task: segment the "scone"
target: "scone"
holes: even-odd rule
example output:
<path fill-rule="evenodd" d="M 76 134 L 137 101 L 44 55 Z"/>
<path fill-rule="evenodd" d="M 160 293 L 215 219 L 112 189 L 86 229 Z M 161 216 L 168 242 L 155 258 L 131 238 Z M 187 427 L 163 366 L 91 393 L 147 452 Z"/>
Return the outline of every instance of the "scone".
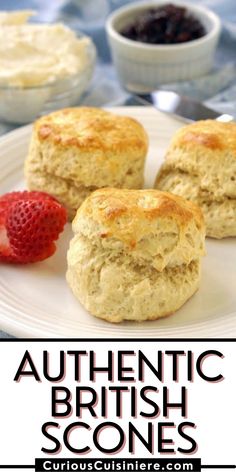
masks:
<path fill-rule="evenodd" d="M 204 253 L 205 228 L 201 210 L 194 204 L 176 196 L 156 190 L 131 190 L 106 188 L 98 190 L 85 200 L 78 211 L 73 223 L 74 238 L 72 239 L 68 253 L 68 261 L 67 280 L 74 294 L 87 310 L 97 317 L 116 323 L 125 320 L 139 321 L 156 319 L 170 314 L 180 308 L 199 287 L 201 258 Z"/>
<path fill-rule="evenodd" d="M 195 202 L 201 207 L 205 218 L 207 235 L 216 238 L 221 238 L 229 236 L 236 236 L 236 123 L 225 123 L 212 120 L 206 120 L 187 125 L 176 132 L 167 151 L 166 159 L 157 176 L 155 184 L 155 188 L 173 193 Z"/>
<path fill-rule="evenodd" d="M 37 120 L 34 126 L 29 152 L 25 165 L 25 174 L 29 189 L 45 191 L 57 198 L 67 209 L 71 220 L 84 199 L 95 189 L 109 186 L 121 188 L 141 188 L 143 185 L 145 157 L 148 149 L 148 140 L 147 135 L 142 125 L 135 120 L 125 116 L 119 116 L 101 109 L 82 107 L 78 108 L 69 108 L 54 112 Z"/>

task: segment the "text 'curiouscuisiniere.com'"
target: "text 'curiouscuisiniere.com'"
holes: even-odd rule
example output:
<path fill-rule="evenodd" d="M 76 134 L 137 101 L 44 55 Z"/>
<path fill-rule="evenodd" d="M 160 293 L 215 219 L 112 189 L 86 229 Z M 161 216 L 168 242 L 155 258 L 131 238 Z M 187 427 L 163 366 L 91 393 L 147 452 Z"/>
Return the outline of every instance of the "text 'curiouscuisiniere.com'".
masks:
<path fill-rule="evenodd" d="M 62 472 L 98 471 L 123 472 L 123 471 L 132 472 L 146 471 L 153 472 L 189 472 L 193 471 L 196 472 L 201 470 L 201 459 L 195 459 L 190 460 L 184 459 L 133 459 L 103 459 L 99 458 L 95 459 L 53 459 L 50 458 L 46 459 L 35 459 L 35 468 L 36 472 L 51 472 L 55 471 Z"/>

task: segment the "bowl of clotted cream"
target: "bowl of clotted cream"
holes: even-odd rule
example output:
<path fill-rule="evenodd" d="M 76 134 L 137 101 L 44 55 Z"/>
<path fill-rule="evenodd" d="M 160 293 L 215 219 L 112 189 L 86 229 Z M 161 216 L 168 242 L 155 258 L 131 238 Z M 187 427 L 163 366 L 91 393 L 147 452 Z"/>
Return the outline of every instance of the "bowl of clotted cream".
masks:
<path fill-rule="evenodd" d="M 79 100 L 88 87 L 93 74 L 96 56 L 96 49 L 91 39 L 84 35 L 76 33 L 61 23 L 47 24 L 29 23 L 28 21 L 33 12 L 29 11 L 21 11 L 17 12 L 0 12 L 0 121 L 22 124 L 30 122 L 39 116 L 54 110 L 78 104 Z"/>

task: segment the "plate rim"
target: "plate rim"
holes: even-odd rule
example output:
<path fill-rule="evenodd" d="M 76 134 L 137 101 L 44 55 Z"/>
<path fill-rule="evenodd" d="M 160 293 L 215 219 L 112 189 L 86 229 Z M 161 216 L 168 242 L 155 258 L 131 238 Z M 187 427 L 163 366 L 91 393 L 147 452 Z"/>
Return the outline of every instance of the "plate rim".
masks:
<path fill-rule="evenodd" d="M 220 317 L 198 321 L 194 321 L 186 326 L 182 325 L 176 325 L 172 327 L 168 327 L 150 328 L 146 330 L 145 338 L 150 339 L 154 336 L 156 338 L 175 338 L 180 336 L 185 338 L 189 337 L 189 328 L 191 331 L 191 337 L 213 338 L 222 337 L 222 333 L 226 339 L 232 337 L 232 326 L 230 323 L 232 317 L 235 317 L 236 311 Z M 13 326 L 11 320 L 8 315 L 3 313 L 4 304 L 0 299 L 0 328 L 13 336 L 24 338 L 40 338 L 38 337 L 49 338 L 48 331 L 39 331 L 38 325 L 43 324 L 41 320 L 37 320 L 37 325 L 29 324 L 25 325 L 21 319 L 15 320 Z M 10 143 L 14 143 L 20 138 L 23 140 L 30 139 L 30 135 L 32 131 L 33 123 L 31 123 L 10 131 L 0 137 L 0 149 Z M 125 325 L 120 325 L 122 329 L 117 329 L 118 333 L 112 333 L 112 329 L 101 328 L 102 335 L 96 333 L 92 335 L 95 339 L 103 337 L 107 339 L 113 339 L 122 337 L 131 339 L 140 337 L 141 330 L 134 329 L 135 332 L 133 336 L 131 331 L 125 329 Z M 116 107 L 105 107 L 108 109 L 124 111 L 129 109 L 142 110 L 147 108 L 140 106 L 120 106 Z M 88 333 L 88 327 L 84 327 L 83 330 L 79 333 L 79 337 L 84 339 L 90 337 Z M 63 337 L 63 333 L 53 333 L 52 326 L 50 336 L 54 338 L 58 338 Z M 174 121 L 182 125 L 182 122 L 172 117 Z M 75 336 L 68 336 L 71 338 L 78 338 L 78 332 Z M 0 178 L 0 186 L 5 177 Z M 222 324 L 222 317 L 224 321 L 224 326 L 217 326 Z M 163 115 L 161 112 L 157 111 L 158 115 Z M 236 334 L 236 321 L 235 324 L 235 330 L 234 334 Z M 173 335 L 169 332 L 171 329 L 173 331 Z M 166 333 L 168 330 L 168 337 Z M 0 169 L 1 171 L 1 162 Z"/>

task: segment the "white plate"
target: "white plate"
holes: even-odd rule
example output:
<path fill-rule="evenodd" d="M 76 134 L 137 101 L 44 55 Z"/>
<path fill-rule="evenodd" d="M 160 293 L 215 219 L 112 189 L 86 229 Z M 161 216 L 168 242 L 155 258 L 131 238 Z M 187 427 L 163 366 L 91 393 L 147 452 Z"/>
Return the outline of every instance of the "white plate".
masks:
<path fill-rule="evenodd" d="M 72 235 L 70 225 L 68 225 L 59 242 L 58 249 L 55 255 L 44 262 L 20 267 L 1 265 L 0 270 L 0 328 L 14 335 L 22 337 L 121 337 L 232 337 L 236 334 L 236 242 L 234 238 L 219 241 L 210 239 L 207 242 L 207 255 L 204 260 L 200 290 L 174 315 L 155 322 L 132 323 L 126 322 L 119 325 L 114 325 L 95 318 L 85 311 L 72 294 L 65 281 L 66 259 L 66 249 Z M 176 120 L 160 113 L 150 107 L 116 108 L 117 113 L 130 115 L 141 121 L 149 133 L 150 147 L 146 169 L 146 186 L 151 187 L 171 136 L 183 124 Z M 25 187 L 23 176 L 23 164 L 27 151 L 32 126 L 27 126 L 8 134 L 0 139 L 0 193 Z"/>

